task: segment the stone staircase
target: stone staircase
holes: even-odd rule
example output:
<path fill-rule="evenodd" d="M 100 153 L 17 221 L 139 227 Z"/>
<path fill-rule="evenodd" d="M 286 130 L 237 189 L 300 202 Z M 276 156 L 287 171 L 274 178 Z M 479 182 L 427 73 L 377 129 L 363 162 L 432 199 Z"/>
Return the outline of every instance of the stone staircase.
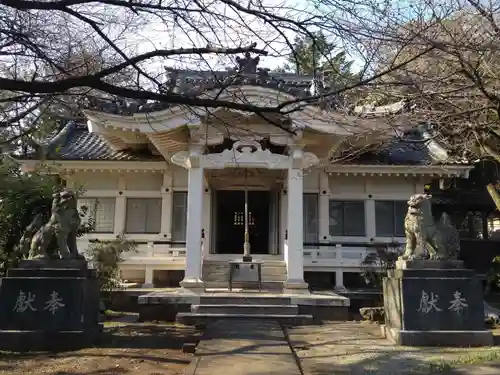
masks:
<path fill-rule="evenodd" d="M 262 265 L 262 287 L 265 292 L 251 292 L 250 289 L 257 289 L 256 284 L 246 285 L 242 282 L 233 282 L 233 289 L 241 288 L 248 289 L 247 292 L 219 292 L 211 293 L 207 290 L 207 294 L 200 295 L 199 300 L 191 305 L 190 312 L 179 312 L 176 316 L 177 322 L 188 325 L 203 325 L 221 319 L 253 319 L 272 320 L 289 325 L 298 325 L 311 324 L 314 316 L 299 313 L 299 306 L 292 302 L 292 298 L 281 295 L 286 278 L 286 264 L 282 261 L 264 261 Z M 203 264 L 203 280 L 207 289 L 227 289 L 229 281 L 229 265 L 227 261 L 205 260 Z"/>
<path fill-rule="evenodd" d="M 278 321 L 284 324 L 291 325 L 301 325 L 312 324 L 313 320 L 313 315 L 300 314 L 298 304 L 291 304 L 291 298 L 277 295 L 254 295 L 250 296 L 238 295 L 206 295 L 200 297 L 200 304 L 192 304 L 190 312 L 181 312 L 177 314 L 176 321 L 182 324 L 191 325 L 205 324 L 220 319 L 257 319 Z"/>
<path fill-rule="evenodd" d="M 229 280 L 229 265 L 227 261 L 204 260 L 203 265 L 203 280 L 205 283 L 205 288 L 218 288 L 227 289 Z M 262 265 L 262 273 L 263 289 L 266 290 L 279 292 L 283 290 L 284 283 L 286 280 L 287 271 L 286 270 L 286 263 L 283 261 L 265 261 Z M 233 282 L 233 288 L 238 288 L 245 287 L 244 283 L 238 282 Z"/>

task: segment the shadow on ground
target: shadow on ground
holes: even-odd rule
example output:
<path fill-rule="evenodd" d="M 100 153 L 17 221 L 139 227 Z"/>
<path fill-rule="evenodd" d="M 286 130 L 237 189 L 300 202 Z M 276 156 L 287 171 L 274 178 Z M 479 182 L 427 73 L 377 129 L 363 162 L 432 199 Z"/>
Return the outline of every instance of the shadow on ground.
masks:
<path fill-rule="evenodd" d="M 484 348 L 423 348 L 395 346 L 381 337 L 380 327 L 376 325 L 357 323 L 332 323 L 319 327 L 300 327 L 288 329 L 290 340 L 299 359 L 305 374 L 310 375 L 365 375 L 369 374 L 386 375 L 425 375 L 438 373 L 445 374 L 473 374 L 482 375 L 471 368 L 470 372 L 457 372 L 452 368 L 456 366 L 461 368 L 464 364 L 477 362 L 482 363 L 492 360 L 500 360 L 500 347 Z M 484 375 L 500 374 L 500 365 L 494 364 Z"/>
<path fill-rule="evenodd" d="M 410 375 L 432 375 L 436 374 L 451 375 L 496 375 L 500 374 L 500 364 L 497 363 L 481 365 L 482 370 L 480 371 L 477 366 L 468 365 L 457 367 L 453 367 L 446 364 L 430 364 L 422 359 L 409 357 L 399 358 L 395 355 L 385 354 L 374 354 L 371 358 L 362 360 L 352 364 L 334 365 L 330 363 L 317 363 L 310 366 L 303 366 L 304 373 L 308 375 L 389 375 L 397 375 L 401 374 Z"/>
<path fill-rule="evenodd" d="M 65 371 L 58 371 L 50 373 L 50 375 L 107 375 L 114 374 L 112 375 L 126 374 L 130 372 L 126 369 L 111 367 L 108 368 L 95 370 L 96 371 L 87 372 L 89 371 L 81 372 L 73 372 L 69 373 Z"/>
<path fill-rule="evenodd" d="M 99 344 L 93 347 L 75 351 L 23 353 L 0 352 L 0 374 L 10 374 L 42 373 L 48 375 L 85 375 L 118 374 L 137 375 L 158 373 L 179 374 L 191 361 L 191 356 L 182 352 L 183 343 L 196 340 L 196 332 L 193 328 L 164 324 L 146 324 L 142 323 L 130 324 L 125 324 L 105 328 Z"/>
<path fill-rule="evenodd" d="M 191 327 L 187 327 L 157 324 L 128 324 L 126 325 L 108 328 L 104 331 L 98 346 L 102 348 L 136 348 L 145 349 L 149 348 L 154 349 L 162 348 L 171 349 L 182 349 L 182 345 L 186 342 L 196 342 L 198 336 Z"/>

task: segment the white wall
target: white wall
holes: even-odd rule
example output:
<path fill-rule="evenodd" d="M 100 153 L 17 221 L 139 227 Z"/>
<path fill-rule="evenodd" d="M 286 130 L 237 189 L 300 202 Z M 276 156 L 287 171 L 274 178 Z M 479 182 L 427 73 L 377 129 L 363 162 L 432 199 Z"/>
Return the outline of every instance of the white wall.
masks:
<path fill-rule="evenodd" d="M 160 191 L 163 183 L 163 174 L 159 173 L 137 173 L 129 172 L 122 175 L 124 179 L 125 190 L 140 191 Z"/>
<path fill-rule="evenodd" d="M 127 257 L 122 268 L 129 278 L 137 278 L 149 269 L 183 269 L 184 261 L 174 261 L 174 257 L 182 257 L 184 249 L 171 251 L 171 247 L 166 245 L 151 247 L 152 242 L 171 239 L 172 192 L 177 191 L 187 191 L 188 185 L 187 171 L 180 167 L 173 167 L 166 171 L 108 172 L 77 172 L 73 174 L 69 185 L 85 187 L 87 197 L 116 197 L 115 222 L 114 234 L 89 234 L 79 240 L 80 250 L 85 250 L 89 238 L 110 239 L 114 238 L 124 230 L 127 197 L 154 197 L 162 199 L 161 234 L 133 234 L 126 237 L 139 241 L 147 241 L 149 245 L 140 245 L 141 252 Z M 416 177 L 388 176 L 370 176 L 328 175 L 322 171 L 313 170 L 303 173 L 304 193 L 317 193 L 319 197 L 319 240 L 327 242 L 337 241 L 368 242 L 391 241 L 396 239 L 390 238 L 376 238 L 375 233 L 375 199 L 407 200 L 412 194 L 423 191 L 425 181 Z M 363 200 L 365 204 L 366 236 L 362 238 L 334 237 L 329 236 L 329 220 L 328 203 L 330 199 L 343 200 Z M 204 193 L 203 225 L 205 237 L 204 257 L 210 256 L 209 251 L 211 232 L 211 188 Z M 280 233 L 280 243 L 283 244 L 287 222 L 287 196 L 282 192 L 281 196 Z M 404 238 L 398 238 L 398 242 L 404 241 Z"/>
<path fill-rule="evenodd" d="M 163 241 L 171 239 L 171 225 L 172 195 L 174 191 L 187 191 L 187 171 L 182 168 L 174 167 L 167 171 L 108 172 L 99 171 L 91 172 L 74 172 L 68 180 L 68 186 L 75 188 L 84 187 L 84 197 L 91 198 L 116 198 L 115 213 L 115 225 L 113 233 L 107 234 L 89 233 L 78 239 L 79 250 L 84 253 L 89 245 L 89 239 L 111 240 L 125 231 L 126 203 L 127 198 L 162 198 L 161 232 L 157 234 L 125 234 L 129 239 L 148 243 L 139 246 L 139 253 L 126 254 L 126 259 L 122 267 L 125 278 L 136 279 L 140 274 L 144 278 L 145 270 L 152 267 L 156 269 L 184 269 L 184 261 L 171 262 L 170 259 L 183 256 L 184 248 L 178 249 L 168 245 L 153 245 L 153 241 Z M 172 262 L 168 265 L 161 263 Z"/>
<path fill-rule="evenodd" d="M 86 172 L 76 172 L 71 175 L 69 179 L 75 187 L 82 187 L 87 190 L 112 190 L 149 191 L 158 191 L 162 188 L 163 180 L 163 174 L 167 173 L 172 176 L 172 185 L 175 190 L 187 190 L 188 184 L 188 174 L 186 169 L 179 167 L 173 166 L 167 171 L 148 171 L 126 172 L 108 172 L 104 171 Z M 122 179 L 121 186 L 118 182 Z"/>
<path fill-rule="evenodd" d="M 172 169 L 173 177 L 173 185 L 174 189 L 181 190 L 186 190 L 187 192 L 188 186 L 188 171 L 181 167 L 175 166 L 170 169 Z"/>
<path fill-rule="evenodd" d="M 421 179 L 415 177 L 387 176 L 346 176 L 328 175 L 330 192 L 332 196 L 340 197 L 367 198 L 377 198 L 408 199 L 412 194 L 419 193 L 423 193 L 424 183 Z"/>
<path fill-rule="evenodd" d="M 404 237 L 391 238 L 385 237 L 377 237 L 375 229 L 375 200 L 406 201 L 412 195 L 416 193 L 423 193 L 425 182 L 422 178 L 418 177 L 386 176 L 341 176 L 343 175 L 328 175 L 329 199 L 344 200 L 365 200 L 366 237 L 328 237 L 332 240 L 359 242 L 385 242 L 396 241 L 402 243 L 405 241 Z"/>
<path fill-rule="evenodd" d="M 71 181 L 76 188 L 82 187 L 87 190 L 114 190 L 118 189 L 118 182 L 119 174 L 115 172 L 77 172 L 72 175 Z"/>

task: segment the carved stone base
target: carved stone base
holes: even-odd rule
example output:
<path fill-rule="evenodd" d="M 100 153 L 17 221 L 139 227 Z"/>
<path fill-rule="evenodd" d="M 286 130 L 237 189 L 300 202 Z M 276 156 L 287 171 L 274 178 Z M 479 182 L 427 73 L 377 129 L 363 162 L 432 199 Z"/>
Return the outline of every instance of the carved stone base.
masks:
<path fill-rule="evenodd" d="M 491 331 L 482 330 L 480 331 L 410 331 L 400 330 L 382 325 L 381 327 L 382 335 L 396 345 L 409 346 L 435 346 L 458 347 L 469 347 L 492 346 L 494 342 Z"/>
<path fill-rule="evenodd" d="M 386 329 L 385 335 L 399 345 L 446 346 L 450 345 L 457 346 L 483 345 L 491 343 L 491 333 L 485 330 L 484 322 L 483 299 L 481 282 L 472 270 L 453 268 L 459 264 L 453 262 L 446 264 L 442 261 L 415 261 L 406 263 L 406 268 L 400 268 L 388 272 L 388 277 L 384 278 L 383 285 L 384 306 Z M 424 268 L 415 268 L 419 263 L 414 262 L 423 262 Z M 456 337 L 456 342 L 448 337 Z"/>
<path fill-rule="evenodd" d="M 103 326 L 100 324 L 93 329 L 77 331 L 50 331 L 38 330 L 34 331 L 16 330 L 0 330 L 0 350 L 20 352 L 35 351 L 52 351 L 75 350 L 96 345 L 100 341 Z"/>
<path fill-rule="evenodd" d="M 72 264 L 69 269 L 67 261 L 57 260 L 51 262 L 35 260 L 22 262 L 25 268 L 9 269 L 0 286 L 0 347 L 5 349 L 17 346 L 23 350 L 51 350 L 52 346 L 61 343 L 67 342 L 71 345 L 71 340 L 79 341 L 79 336 L 82 341 L 74 344 L 78 345 L 83 344 L 83 337 L 94 337 L 100 331 L 99 314 L 100 295 L 99 284 L 95 271 L 87 268 L 82 262 Z"/>
<path fill-rule="evenodd" d="M 60 269 L 60 268 L 67 269 L 87 269 L 88 267 L 87 261 L 83 258 L 63 259 L 52 259 L 50 260 L 40 259 L 22 260 L 19 265 L 19 268 L 38 269 L 42 268 L 53 269 L 55 268 Z"/>
<path fill-rule="evenodd" d="M 396 269 L 464 269 L 464 262 L 460 260 L 402 260 L 398 259 L 396 262 Z"/>

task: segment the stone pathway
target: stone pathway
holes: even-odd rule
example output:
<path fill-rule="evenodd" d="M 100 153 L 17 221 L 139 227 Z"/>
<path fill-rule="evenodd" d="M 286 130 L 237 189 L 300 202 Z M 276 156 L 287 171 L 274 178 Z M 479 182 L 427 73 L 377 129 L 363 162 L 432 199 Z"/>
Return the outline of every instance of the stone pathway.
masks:
<path fill-rule="evenodd" d="M 470 357 L 475 358 L 479 357 L 486 361 L 495 354 L 499 355 L 500 347 L 486 348 L 422 348 L 395 346 L 381 337 L 379 325 L 357 322 L 333 322 L 318 326 L 305 326 L 288 329 L 289 338 L 300 360 L 305 375 L 394 375 L 426 375 L 443 370 L 438 363 L 447 363 Z M 485 375 L 500 374 L 500 367 L 484 366 L 477 367 L 457 365 L 457 370 L 440 372 L 444 374 L 477 375 Z M 432 363 L 438 365 L 433 371 Z"/>
<path fill-rule="evenodd" d="M 281 375 L 301 375 L 300 371 L 283 332 L 278 323 L 269 321 L 256 321 L 219 320 L 206 328 L 203 336 L 196 349 L 196 358 L 191 364 L 185 375 L 266 375 L 270 374 Z"/>

